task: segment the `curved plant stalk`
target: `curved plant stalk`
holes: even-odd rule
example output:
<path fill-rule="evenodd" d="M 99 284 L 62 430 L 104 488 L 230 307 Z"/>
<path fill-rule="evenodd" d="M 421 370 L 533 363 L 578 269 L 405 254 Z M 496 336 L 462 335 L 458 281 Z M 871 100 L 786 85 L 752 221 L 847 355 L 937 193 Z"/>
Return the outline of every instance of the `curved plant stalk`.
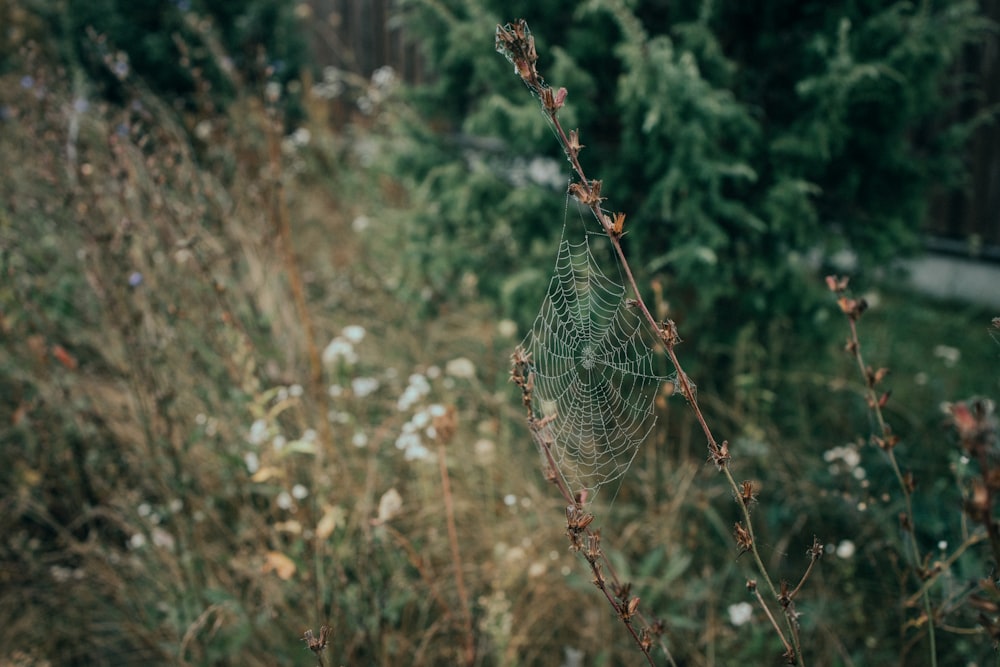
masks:
<path fill-rule="evenodd" d="M 603 208 L 602 181 L 587 177 L 578 157 L 583 147 L 577 130 L 564 131 L 558 116 L 568 94 L 564 87 L 554 91 L 538 73 L 536 65 L 538 57 L 530 31 L 523 19 L 503 26 L 497 25 L 496 49 L 514 65 L 515 72 L 539 100 L 578 179 L 569 186 L 570 193 L 581 203 L 589 208 L 610 240 L 634 297 L 633 303 L 663 346 L 666 354 L 677 373 L 677 383 L 707 440 L 710 459 L 723 475 L 740 506 L 743 520 L 735 525 L 735 537 L 741 553 L 750 553 L 767 590 L 782 609 L 787 636 L 778 629 L 778 634 L 786 650 L 785 657 L 791 663 L 804 665 L 798 634 L 797 614 L 794 608 L 794 599 L 823 551 L 817 541 L 809 552 L 812 557 L 809 568 L 798 586 L 790 593 L 785 585 L 776 588 L 759 553 L 750 510 L 754 493 L 747 493 L 748 484 L 738 484 L 730 469 L 730 452 L 727 440 L 719 443 L 708 424 L 697 399 L 695 386 L 684 372 L 675 348 L 682 341 L 673 320 L 657 321 L 644 301 L 621 243 L 626 215 L 620 212 L 610 213 Z M 528 402 L 529 424 L 536 441 L 546 454 L 550 466 L 555 466 L 544 442 L 544 419 L 535 419 Z M 513 379 L 525 390 L 530 390 L 531 376 L 522 371 L 522 377 Z M 768 617 L 773 617 L 764 598 L 757 595 Z M 519 363 L 519 352 L 515 352 L 515 375 Z M 750 581 L 747 587 L 756 590 L 756 582 Z M 561 489 L 568 500 L 572 501 L 572 495 Z"/>
<path fill-rule="evenodd" d="M 877 431 L 871 434 L 871 441 L 883 451 L 898 482 L 904 501 L 904 510 L 900 517 L 900 526 L 904 534 L 908 536 L 905 547 L 915 573 L 919 580 L 923 581 L 929 578 L 920 553 L 915 534 L 915 519 L 912 506 L 912 497 L 916 482 L 910 473 L 903 472 L 893 452 L 900 439 L 885 420 L 883 409 L 890 397 L 890 391 L 879 394 L 877 388 L 889 372 L 887 368 L 873 369 L 865 363 L 857 328 L 857 322 L 869 306 L 863 298 L 856 299 L 846 296 L 848 279 L 829 275 L 826 279 L 827 286 L 838 298 L 838 304 L 847 319 L 850 329 L 846 350 L 854 359 L 865 382 L 865 400 L 876 422 Z M 928 586 L 921 586 L 918 593 L 925 615 L 931 667 L 937 667 L 935 617 Z"/>
<path fill-rule="evenodd" d="M 268 162 L 272 176 L 269 195 L 270 209 L 268 213 L 277 234 L 293 301 L 302 328 L 309 371 L 308 393 L 315 400 L 313 414 L 320 417 L 315 420 L 319 435 L 319 444 L 316 449 L 313 482 L 314 490 L 311 510 L 315 519 L 318 509 L 315 499 L 319 497 L 318 493 L 320 473 L 324 468 L 327 450 L 334 441 L 329 421 L 325 417 L 327 410 L 326 402 L 328 395 L 323 382 L 323 370 L 314 322 L 308 307 L 300 265 L 294 247 L 292 228 L 283 179 L 284 175 L 281 151 L 281 140 L 284 123 L 278 108 L 272 104 L 268 108 Z M 330 591 L 323 565 L 327 557 L 325 540 L 313 538 L 313 575 L 315 579 L 315 612 L 317 618 L 323 619 L 329 606 Z"/>

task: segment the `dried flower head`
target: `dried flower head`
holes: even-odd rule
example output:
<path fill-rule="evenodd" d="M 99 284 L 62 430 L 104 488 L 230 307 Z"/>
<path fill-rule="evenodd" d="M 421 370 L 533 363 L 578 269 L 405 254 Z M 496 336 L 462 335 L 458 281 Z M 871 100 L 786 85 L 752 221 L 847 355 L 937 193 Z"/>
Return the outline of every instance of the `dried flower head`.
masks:
<path fill-rule="evenodd" d="M 590 207 L 599 206 L 602 200 L 601 193 L 602 182 L 598 180 L 592 180 L 588 183 L 572 183 L 569 187 L 570 194 L 584 205 Z"/>
<path fill-rule="evenodd" d="M 760 490 L 760 483 L 753 480 L 746 480 L 740 483 L 740 491 L 739 500 L 747 509 L 757 501 L 757 496 Z"/>
<path fill-rule="evenodd" d="M 840 277 L 832 275 L 828 275 L 825 279 L 828 289 L 835 293 L 841 293 L 845 291 L 848 285 L 849 279 L 848 277 Z"/>
<path fill-rule="evenodd" d="M 852 321 L 856 322 L 868 308 L 868 302 L 863 298 L 855 299 L 842 296 L 838 300 L 838 304 L 844 314 Z"/>
<path fill-rule="evenodd" d="M 613 215 L 613 219 L 610 225 L 610 234 L 613 236 L 618 237 L 622 235 L 626 216 L 625 213 L 618 212 Z"/>
<path fill-rule="evenodd" d="M 301 639 L 306 643 L 308 649 L 319 656 L 325 649 L 328 642 L 331 629 L 328 625 L 323 625 L 320 630 L 319 637 L 314 636 L 311 629 L 307 629 Z"/>
<path fill-rule="evenodd" d="M 739 550 L 739 554 L 741 555 L 751 550 L 753 546 L 753 542 L 750 531 L 740 522 L 737 522 L 734 526 L 734 534 Z"/>

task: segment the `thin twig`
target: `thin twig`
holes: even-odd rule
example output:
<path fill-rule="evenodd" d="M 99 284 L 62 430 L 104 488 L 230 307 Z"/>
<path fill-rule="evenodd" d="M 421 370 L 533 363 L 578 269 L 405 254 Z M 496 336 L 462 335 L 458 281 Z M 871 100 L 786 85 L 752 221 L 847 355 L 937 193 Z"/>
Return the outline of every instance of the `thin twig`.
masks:
<path fill-rule="evenodd" d="M 475 637 L 472 626 L 472 618 L 467 591 L 465 586 L 462 562 L 459 546 L 455 519 L 453 498 L 447 466 L 445 437 L 438 440 L 438 456 L 448 535 L 455 577 L 456 589 L 461 607 L 463 625 L 465 632 L 465 664 L 471 667 L 475 662 Z"/>
<path fill-rule="evenodd" d="M 272 106 L 269 110 L 268 149 L 271 184 L 270 214 L 279 239 L 290 289 L 304 336 L 309 368 L 309 393 L 318 404 L 314 413 L 320 440 L 316 449 L 314 471 L 314 492 L 312 496 L 311 511 L 315 520 L 318 511 L 317 500 L 321 494 L 316 492 L 324 465 L 326 449 L 333 441 L 332 433 L 326 410 L 327 393 L 324 388 L 322 363 L 319 348 L 316 341 L 315 328 L 307 303 L 301 272 L 294 248 L 290 219 L 282 175 L 281 135 L 283 124 L 278 110 Z M 327 578 L 324 573 L 325 545 L 323 540 L 313 538 L 313 565 L 316 591 L 315 602 L 317 619 L 324 617 L 327 600 Z"/>
<path fill-rule="evenodd" d="M 855 361 L 861 375 L 865 382 L 865 400 L 877 424 L 877 432 L 871 434 L 871 439 L 884 453 L 896 478 L 904 500 L 904 511 L 900 519 L 901 526 L 908 539 L 904 539 L 915 576 L 922 581 L 926 577 L 919 548 L 916 539 L 916 527 L 912 504 L 912 494 L 914 483 L 911 476 L 904 475 L 893 451 L 899 442 L 898 436 L 893 433 L 884 416 L 883 409 L 889 398 L 888 391 L 879 396 L 876 388 L 888 373 L 888 369 L 882 368 L 875 370 L 866 365 L 856 323 L 869 306 L 863 298 L 854 299 L 846 295 L 848 279 L 828 275 L 826 282 L 828 287 L 838 298 L 838 304 L 848 321 L 850 333 L 846 349 Z M 921 586 L 919 593 L 927 620 L 927 633 L 932 667 L 937 667 L 936 635 L 933 606 L 929 594 L 929 588 Z"/>

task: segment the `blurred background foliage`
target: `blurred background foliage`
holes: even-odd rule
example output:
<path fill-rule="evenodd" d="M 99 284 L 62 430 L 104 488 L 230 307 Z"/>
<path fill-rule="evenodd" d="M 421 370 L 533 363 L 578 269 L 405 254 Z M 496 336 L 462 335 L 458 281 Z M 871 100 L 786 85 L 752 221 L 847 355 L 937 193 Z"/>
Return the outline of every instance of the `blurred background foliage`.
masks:
<path fill-rule="evenodd" d="M 975 2 L 869 3 L 675 3 L 606 1 L 534 3 L 455 2 L 404 2 L 408 24 L 422 37 L 436 80 L 415 93 L 427 118 L 444 127 L 453 162 L 469 168 L 484 160 L 498 167 L 540 153 L 561 163 L 557 143 L 538 120 L 537 105 L 506 72 L 510 65 L 481 49 L 472 32 L 506 17 L 529 17 L 549 83 L 570 90 L 565 126 L 579 128 L 585 145 L 584 164 L 596 165 L 611 205 L 630 214 L 628 249 L 645 276 L 660 276 L 671 299 L 670 315 L 700 331 L 699 350 L 722 362 L 727 348 L 750 327 L 759 341 L 777 324 L 802 336 L 819 330 L 820 295 L 804 276 L 845 248 L 858 256 L 861 267 L 873 267 L 918 250 L 930 195 L 963 185 L 962 150 L 977 119 L 957 121 L 954 110 L 978 90 L 973 80 L 945 92 L 946 77 L 964 48 L 982 37 L 988 27 Z M 422 184 L 434 216 L 457 222 L 491 216 L 490 234 L 510 233 L 519 242 L 500 254 L 494 237 L 481 240 L 494 262 L 503 257 L 524 268 L 523 249 L 538 233 L 558 234 L 558 216 L 523 193 L 494 201 L 491 208 L 439 177 L 442 155 L 430 163 L 402 165 Z M 483 288 L 503 293 L 525 283 L 516 269 L 491 272 L 504 284 Z M 497 137 L 494 154 L 484 149 L 469 156 L 468 137 Z M 456 262 L 440 259 L 458 273 L 479 257 Z M 532 185 L 563 190 L 559 178 Z"/>
<path fill-rule="evenodd" d="M 974 471 L 942 424 L 941 402 L 997 392 L 997 347 L 985 331 L 988 315 L 972 307 L 930 301 L 898 289 L 891 260 L 917 251 L 931 195 L 963 184 L 963 149 L 982 116 L 963 111 L 980 83 L 949 78 L 958 57 L 992 29 L 972 2 L 499 2 L 492 0 L 400 0 L 391 16 L 420 47 L 429 75 L 411 87 L 387 69 L 358 73 L 319 67 L 306 47 L 321 2 L 0 2 L 0 149 L 10 167 L 0 183 L 0 449 L 7 464 L 0 469 L 0 665 L 314 664 L 300 638 L 305 628 L 333 627 L 326 664 L 457 664 L 469 635 L 454 568 L 466 574 L 476 665 L 550 665 L 581 649 L 588 665 L 631 664 L 638 656 L 564 544 L 561 507 L 543 480 L 507 376 L 507 357 L 538 310 L 564 221 L 571 235 L 580 228 L 564 194 L 570 173 L 536 103 L 493 49 L 494 25 L 523 15 L 530 22 L 549 83 L 570 90 L 563 122 L 581 130 L 587 174 L 604 180 L 610 207 L 629 213 L 627 247 L 643 285 L 689 341 L 681 349 L 713 424 L 731 441 L 738 473 L 762 483 L 758 533 L 778 578 L 798 580 L 814 533 L 831 547 L 799 603 L 810 665 L 929 664 L 920 613 L 902 603 L 919 585 L 900 545 L 898 490 L 878 451 L 865 444 L 870 426 L 857 373 L 840 351 L 846 328 L 818 278 L 850 250 L 855 281 L 874 307 L 861 325 L 868 358 L 894 370 L 889 418 L 904 439 L 898 455 L 917 477 L 917 539 L 931 559 L 944 558 L 969 535 L 960 509 Z M 730 538 L 735 508 L 710 468 L 686 407 L 673 398 L 657 403 L 661 426 L 639 455 L 612 508 L 598 508 L 608 548 L 650 615 L 664 617 L 677 664 L 773 664 L 781 651 L 758 609 L 742 626 L 734 620 L 748 573 Z M 940 665 L 992 660 L 993 642 L 966 601 L 992 565 L 971 548 L 934 590 L 945 621 L 959 631 L 939 636 Z M 438 457 L 448 465 L 462 563 L 453 562 Z M 459 432 L 446 444 L 428 430 L 438 406 L 454 406 Z"/>

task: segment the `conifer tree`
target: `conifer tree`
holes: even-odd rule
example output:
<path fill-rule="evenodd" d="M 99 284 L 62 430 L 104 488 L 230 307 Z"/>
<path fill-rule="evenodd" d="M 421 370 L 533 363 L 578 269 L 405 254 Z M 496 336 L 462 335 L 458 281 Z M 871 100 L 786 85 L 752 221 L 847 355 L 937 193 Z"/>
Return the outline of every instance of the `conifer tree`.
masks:
<path fill-rule="evenodd" d="M 430 215 L 414 217 L 411 230 L 417 240 L 449 228 L 462 250 L 437 250 L 417 263 L 424 279 L 443 287 L 463 272 L 477 271 L 480 288 L 503 297 L 512 311 L 527 284 L 541 290 L 546 245 L 533 242 L 559 233 L 562 199 L 544 191 L 566 186 L 517 175 L 517 156 L 545 151 L 559 161 L 558 148 L 532 103 L 501 74 L 507 64 L 488 48 L 494 24 L 518 17 L 526 18 L 549 61 L 550 84 L 570 90 L 564 113 L 568 127 L 578 126 L 587 149 L 582 158 L 598 165 L 617 209 L 630 211 L 632 254 L 647 277 L 660 276 L 672 297 L 673 316 L 710 327 L 722 338 L 780 323 L 808 331 L 819 310 L 820 283 L 806 270 L 806 256 L 827 257 L 844 248 L 857 255 L 863 270 L 916 250 L 930 193 L 961 184 L 960 157 L 967 129 L 946 120 L 958 99 L 941 95 L 942 83 L 962 49 L 981 35 L 986 25 L 975 2 L 792 2 L 714 3 L 704 0 L 671 3 L 612 0 L 542 3 L 490 0 L 409 0 L 400 4 L 411 33 L 423 42 L 435 83 L 414 92 L 420 107 L 443 133 L 422 133 L 420 143 L 400 142 L 395 165 Z"/>

